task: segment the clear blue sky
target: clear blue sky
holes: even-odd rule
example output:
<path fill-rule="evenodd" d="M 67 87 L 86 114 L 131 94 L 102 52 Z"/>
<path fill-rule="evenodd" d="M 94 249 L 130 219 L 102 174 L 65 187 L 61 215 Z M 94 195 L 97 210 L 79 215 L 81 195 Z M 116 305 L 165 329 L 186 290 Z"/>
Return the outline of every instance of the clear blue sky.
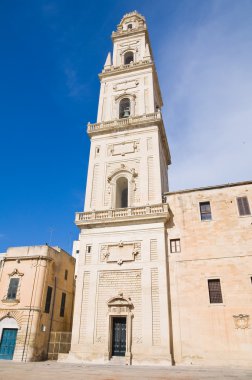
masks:
<path fill-rule="evenodd" d="M 170 189 L 178 189 L 251 179 L 252 84 L 252 1 L 227 0 L 210 1 L 198 0 L 95 0 L 91 1 L 67 0 L 11 0 L 0 0 L 1 57 L 0 62 L 0 172 L 1 176 L 0 197 L 0 253 L 10 246 L 45 244 L 58 245 L 67 250 L 71 250 L 72 240 L 77 238 L 78 231 L 74 224 L 74 213 L 83 209 L 84 196 L 89 150 L 89 141 L 85 131 L 87 121 L 95 122 L 98 102 L 99 86 L 98 74 L 102 68 L 108 51 L 112 49 L 110 35 L 124 14 L 136 9 L 146 17 L 159 76 L 165 105 L 163 112 L 172 155 L 173 164 L 170 173 Z"/>

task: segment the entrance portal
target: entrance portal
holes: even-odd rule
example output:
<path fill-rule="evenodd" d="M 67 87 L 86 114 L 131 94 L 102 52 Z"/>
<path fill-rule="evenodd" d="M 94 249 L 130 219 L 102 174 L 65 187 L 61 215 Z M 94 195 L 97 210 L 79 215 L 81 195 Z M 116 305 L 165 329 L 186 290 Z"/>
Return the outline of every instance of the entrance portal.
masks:
<path fill-rule="evenodd" d="M 126 348 L 126 318 L 120 317 L 115 317 L 117 318 L 113 318 L 113 325 L 112 329 L 113 333 L 112 338 L 112 356 L 125 356 Z"/>
<path fill-rule="evenodd" d="M 2 336 L 0 346 L 0 359 L 5 360 L 12 360 L 15 348 L 16 342 L 17 333 L 18 329 L 4 328 L 3 328 L 2 332 Z"/>

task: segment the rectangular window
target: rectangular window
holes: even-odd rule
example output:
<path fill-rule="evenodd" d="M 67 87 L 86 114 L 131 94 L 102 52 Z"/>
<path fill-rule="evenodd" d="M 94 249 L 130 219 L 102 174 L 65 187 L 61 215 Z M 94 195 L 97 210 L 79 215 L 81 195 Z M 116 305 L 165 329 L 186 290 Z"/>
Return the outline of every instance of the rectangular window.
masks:
<path fill-rule="evenodd" d="M 68 270 L 65 270 L 65 272 L 64 279 L 67 280 L 68 276 Z"/>
<path fill-rule="evenodd" d="M 180 239 L 171 239 L 170 242 L 170 252 L 172 253 L 176 253 L 181 252 Z"/>
<path fill-rule="evenodd" d="M 91 245 L 88 245 L 86 249 L 87 249 L 87 253 L 91 253 Z"/>
<path fill-rule="evenodd" d="M 251 215 L 250 209 L 247 197 L 245 196 L 241 197 L 237 197 L 237 202 L 239 214 L 240 216 Z"/>
<path fill-rule="evenodd" d="M 60 310 L 60 317 L 64 317 L 65 306 L 66 298 L 66 293 L 62 293 L 61 303 Z"/>
<path fill-rule="evenodd" d="M 211 279 L 209 280 L 208 281 L 208 286 L 210 303 L 223 303 L 221 288 L 220 279 Z"/>
<path fill-rule="evenodd" d="M 46 301 L 45 306 L 44 312 L 47 313 L 51 312 L 50 311 L 51 300 L 52 294 L 52 289 L 53 291 L 52 287 L 48 286 L 47 291 Z"/>
<path fill-rule="evenodd" d="M 16 299 L 17 292 L 19 283 L 19 278 L 11 278 L 10 281 L 7 295 L 7 299 Z"/>
<path fill-rule="evenodd" d="M 211 211 L 210 202 L 200 202 L 200 211 L 201 219 L 202 221 L 207 220 L 211 220 L 212 218 Z"/>

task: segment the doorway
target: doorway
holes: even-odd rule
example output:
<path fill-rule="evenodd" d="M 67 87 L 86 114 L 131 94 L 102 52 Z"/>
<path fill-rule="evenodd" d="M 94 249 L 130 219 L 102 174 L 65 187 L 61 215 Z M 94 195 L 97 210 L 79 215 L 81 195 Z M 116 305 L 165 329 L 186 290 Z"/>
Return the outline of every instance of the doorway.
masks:
<path fill-rule="evenodd" d="M 126 348 L 126 317 L 114 317 L 112 320 L 112 356 L 125 356 Z"/>
<path fill-rule="evenodd" d="M 12 360 L 15 348 L 16 342 L 17 333 L 18 329 L 7 328 L 3 328 L 2 332 L 2 336 L 0 346 L 0 360 Z"/>

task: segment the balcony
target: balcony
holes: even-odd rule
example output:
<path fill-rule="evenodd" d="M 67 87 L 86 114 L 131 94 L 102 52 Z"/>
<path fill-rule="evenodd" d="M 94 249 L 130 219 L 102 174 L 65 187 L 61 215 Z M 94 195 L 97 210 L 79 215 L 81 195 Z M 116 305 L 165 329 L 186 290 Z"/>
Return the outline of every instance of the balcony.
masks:
<path fill-rule="evenodd" d="M 123 72 L 128 72 L 134 70 L 134 71 L 149 68 L 154 68 L 154 64 L 150 58 L 146 58 L 146 59 L 135 62 L 131 62 L 130 64 L 123 64 L 119 66 L 113 66 L 113 65 L 105 67 L 99 75 L 100 80 L 101 79 L 104 77 L 109 76 Z"/>
<path fill-rule="evenodd" d="M 92 124 L 88 122 L 87 128 L 87 132 L 90 136 L 96 133 L 107 132 L 111 130 L 112 131 L 120 131 L 120 129 L 124 129 L 125 127 L 132 126 L 144 125 L 145 126 L 148 124 L 156 123 L 158 122 L 163 124 L 161 112 L 159 111 L 160 112 L 156 112 L 142 115 L 119 119 L 97 123 Z"/>
<path fill-rule="evenodd" d="M 128 222 L 142 221 L 142 222 L 150 220 L 153 221 L 167 221 L 169 218 L 169 207 L 167 203 L 160 203 L 162 204 L 151 205 L 139 207 L 132 207 L 117 209 L 113 209 L 96 211 L 82 212 L 76 213 L 75 222 L 77 226 L 83 227 L 102 226 L 109 224 L 118 224 Z"/>

